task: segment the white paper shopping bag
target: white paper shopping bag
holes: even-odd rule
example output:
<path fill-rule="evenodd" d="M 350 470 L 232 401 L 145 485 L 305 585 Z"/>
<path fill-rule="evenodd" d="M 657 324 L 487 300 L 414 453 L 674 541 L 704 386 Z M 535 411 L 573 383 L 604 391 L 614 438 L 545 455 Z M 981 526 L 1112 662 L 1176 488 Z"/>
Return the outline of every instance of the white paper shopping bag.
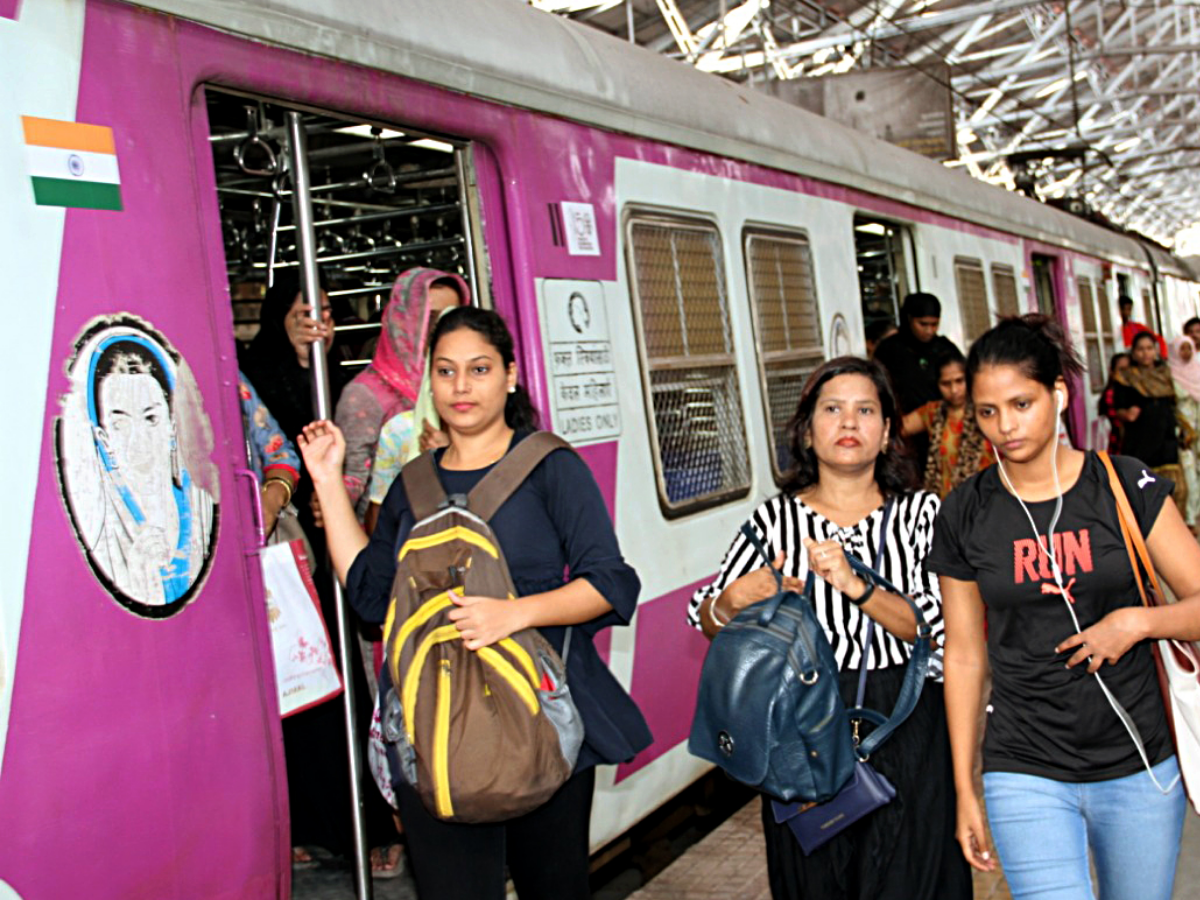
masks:
<path fill-rule="evenodd" d="M 342 683 L 332 654 L 330 637 L 321 613 L 315 587 L 302 540 L 266 546 L 259 553 L 265 587 L 280 710 L 284 717 L 303 710 L 336 696 L 342 689 Z"/>

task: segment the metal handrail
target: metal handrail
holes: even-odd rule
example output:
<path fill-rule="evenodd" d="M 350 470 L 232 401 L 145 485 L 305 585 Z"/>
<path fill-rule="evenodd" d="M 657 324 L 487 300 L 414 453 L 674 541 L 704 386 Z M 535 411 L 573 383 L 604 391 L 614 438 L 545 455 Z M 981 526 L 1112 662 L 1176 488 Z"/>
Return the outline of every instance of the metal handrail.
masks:
<path fill-rule="evenodd" d="M 355 706 L 355 683 L 351 651 L 353 631 L 341 586 L 334 574 L 332 578 L 338 629 L 337 633 L 343 689 L 343 705 L 346 734 L 355 847 L 355 879 L 358 900 L 373 900 L 361 786 L 362 776 L 358 742 L 358 727 Z M 300 111 L 288 111 L 288 145 L 293 183 L 293 215 L 296 222 L 303 294 L 311 316 L 316 322 L 321 320 L 320 286 L 315 244 L 305 130 Z M 328 363 L 323 342 L 317 341 L 311 344 L 310 369 L 313 385 L 312 394 L 314 419 L 330 419 L 333 411 L 329 386 Z"/>

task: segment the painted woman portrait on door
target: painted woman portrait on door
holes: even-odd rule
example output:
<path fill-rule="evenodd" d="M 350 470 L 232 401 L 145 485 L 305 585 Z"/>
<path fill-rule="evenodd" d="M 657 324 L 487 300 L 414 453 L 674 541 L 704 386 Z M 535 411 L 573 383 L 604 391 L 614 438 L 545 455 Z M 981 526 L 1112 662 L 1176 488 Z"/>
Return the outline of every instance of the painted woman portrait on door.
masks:
<path fill-rule="evenodd" d="M 143 617 L 164 618 L 180 610 L 202 583 L 215 542 L 217 514 L 217 474 L 211 462 L 212 432 L 195 380 L 183 359 L 146 323 L 130 315 L 96 322 L 83 332 L 68 368 L 72 388 L 65 398 L 57 432 L 58 462 L 65 502 L 92 569 L 101 583 L 122 606 Z"/>

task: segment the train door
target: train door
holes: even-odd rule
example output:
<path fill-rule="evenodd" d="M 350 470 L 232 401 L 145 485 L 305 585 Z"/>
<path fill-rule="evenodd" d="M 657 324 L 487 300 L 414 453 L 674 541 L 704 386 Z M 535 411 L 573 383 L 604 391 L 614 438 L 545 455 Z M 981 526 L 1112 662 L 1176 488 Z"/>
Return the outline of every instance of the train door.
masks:
<path fill-rule="evenodd" d="M 911 253 L 911 239 L 905 239 L 909 229 L 892 222 L 863 215 L 855 215 L 853 225 L 863 324 L 868 333 L 876 323 L 889 321 L 898 325 L 900 306 L 904 297 L 910 290 L 910 273 L 916 276 Z"/>
<path fill-rule="evenodd" d="M 470 182 L 470 148 L 462 143 L 386 124 L 307 110 L 210 87 L 206 91 L 206 108 L 239 365 L 288 439 L 319 414 L 332 418 L 341 387 L 366 367 L 382 342 L 408 353 L 394 342 L 395 318 L 384 329 L 381 319 L 400 274 L 419 266 L 461 277 L 476 301 L 490 305 L 487 287 L 477 275 L 475 246 L 483 246 L 468 209 L 475 201 Z M 294 842 L 322 844 L 313 833 L 335 840 L 353 835 L 359 896 L 370 896 L 370 878 L 365 862 L 365 847 L 394 844 L 390 814 L 354 748 L 363 746 L 373 698 L 373 671 L 363 677 L 378 634 L 350 613 L 324 562 L 320 534 L 308 512 L 310 489 L 302 476 L 294 498 L 300 521 L 313 545 L 321 605 L 340 658 L 345 695 L 286 718 L 283 730 L 291 784 L 303 785 L 327 776 L 354 793 L 354 825 L 343 819 L 330 826 L 331 810 L 340 816 L 348 806 L 327 800 L 322 808 L 292 806 Z M 292 347 L 284 322 L 296 296 L 315 271 L 332 317 L 333 339 L 320 366 L 317 353 L 307 371 L 296 364 L 309 355 Z M 331 771 L 329 759 L 303 749 L 333 732 L 340 747 L 324 745 L 346 762 Z M 299 874 L 293 889 L 297 898 L 320 892 L 323 881 Z M 394 355 L 384 378 L 404 378 L 404 363 Z M 301 297 L 311 303 L 319 291 L 306 287 Z"/>

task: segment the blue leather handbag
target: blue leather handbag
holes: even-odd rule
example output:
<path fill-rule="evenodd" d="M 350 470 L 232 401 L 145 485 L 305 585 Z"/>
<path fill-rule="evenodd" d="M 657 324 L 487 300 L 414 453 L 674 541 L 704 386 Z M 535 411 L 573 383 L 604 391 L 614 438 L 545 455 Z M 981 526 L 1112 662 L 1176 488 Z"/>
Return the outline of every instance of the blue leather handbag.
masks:
<path fill-rule="evenodd" d="M 917 622 L 917 637 L 895 705 L 889 717 L 860 705 L 848 710 L 839 693 L 838 669 L 834 653 L 813 609 L 813 573 L 809 574 L 803 593 L 783 590 L 781 573 L 773 569 L 778 589 L 772 597 L 743 609 L 713 638 L 702 669 L 697 706 L 688 745 L 691 753 L 724 769 L 732 778 L 780 800 L 824 802 L 835 796 L 853 777 L 857 761 L 867 759 L 914 710 L 928 671 L 931 630 L 918 607 L 901 591 L 852 554 L 846 557 L 858 575 L 906 599 Z M 856 746 L 850 725 L 854 719 L 872 722 L 878 726 Z M 757 533 L 746 523 L 741 530 L 770 568 L 770 559 Z"/>

